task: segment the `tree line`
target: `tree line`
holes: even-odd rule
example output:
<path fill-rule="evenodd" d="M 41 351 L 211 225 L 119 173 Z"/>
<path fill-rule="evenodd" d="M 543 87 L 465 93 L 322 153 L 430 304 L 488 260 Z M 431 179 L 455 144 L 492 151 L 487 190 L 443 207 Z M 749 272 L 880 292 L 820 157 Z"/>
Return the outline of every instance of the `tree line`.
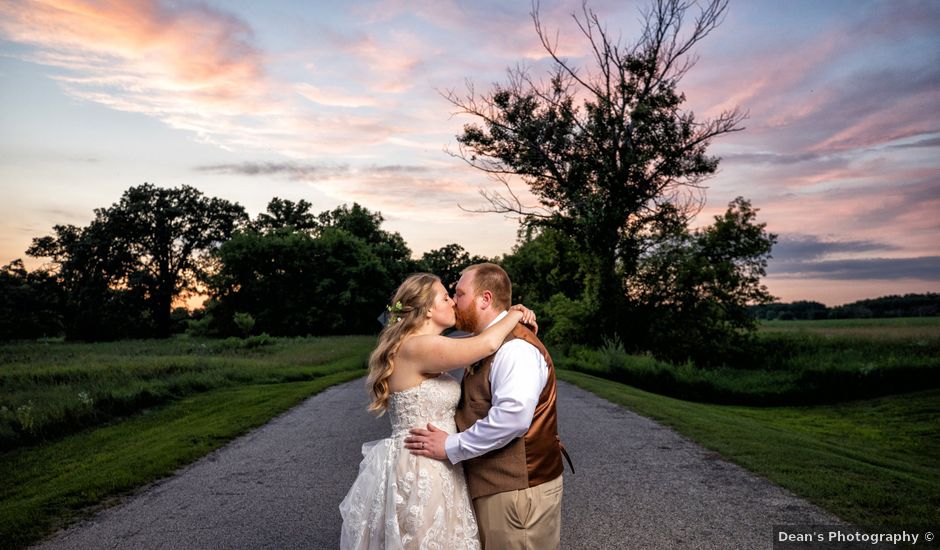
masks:
<path fill-rule="evenodd" d="M 587 298 L 594 274 L 584 248 L 574 237 L 552 228 L 524 230 L 511 253 L 493 258 L 471 255 L 456 242 L 415 257 L 400 234 L 385 229 L 383 215 L 356 204 L 314 213 L 310 202 L 272 198 L 265 211 L 250 219 L 242 205 L 204 195 L 193 187 L 163 188 L 145 184 L 129 188 L 115 204 L 95 210 L 95 217 L 88 226 L 55 225 L 52 235 L 35 238 L 26 254 L 48 260 L 42 267 L 28 272 L 19 258 L 0 269 L 0 337 L 6 340 L 64 335 L 68 339 L 95 341 L 125 338 L 162 338 L 178 332 L 217 336 L 266 333 L 281 336 L 374 333 L 381 327 L 377 320 L 393 290 L 408 273 L 426 271 L 438 274 L 450 288 L 466 265 L 491 260 L 504 266 L 515 283 L 515 299 L 538 309 L 545 338 L 559 346 L 589 342 L 614 333 L 589 323 L 595 311 L 609 304 Z M 737 200 L 710 227 L 693 232 L 650 257 L 633 293 L 632 308 L 616 314 L 635 317 L 633 326 L 643 326 L 648 349 L 660 349 L 673 339 L 703 331 L 706 312 L 745 307 L 741 286 L 754 283 L 735 267 L 748 259 L 733 254 L 747 238 L 766 239 L 747 201 Z M 204 307 L 191 312 L 178 304 L 192 294 L 207 295 Z M 674 304 L 690 304 L 695 308 L 672 310 Z M 729 257 L 723 268 L 720 257 Z"/>
<path fill-rule="evenodd" d="M 484 259 L 471 256 L 456 244 L 414 258 L 401 235 L 382 229 L 383 216 L 356 204 L 314 214 L 310 202 L 272 198 L 266 210 L 251 220 L 242 205 L 206 195 L 189 186 L 167 189 L 145 184 L 128 189 L 116 204 L 95 210 L 95 217 L 88 226 L 55 225 L 52 235 L 35 238 L 26 255 L 49 260 L 41 268 L 28 272 L 19 258 L 0 269 L 0 339 L 16 339 L 63 335 L 69 339 L 95 341 L 125 338 L 161 338 L 186 329 L 205 335 L 227 336 L 244 331 L 234 321 L 239 313 L 252 319 L 253 331 L 279 335 L 372 333 L 377 327 L 376 316 L 394 287 L 409 273 L 422 270 L 437 272 L 452 281 L 464 265 Z M 209 296 L 203 307 L 191 313 L 180 302 L 196 294 Z"/>
<path fill-rule="evenodd" d="M 892 295 L 860 300 L 830 308 L 819 302 L 802 300 L 788 303 L 777 302 L 751 306 L 749 310 L 751 315 L 760 320 L 805 320 L 873 318 L 940 316 L 940 293 L 928 293 L 922 294 L 910 293 L 903 295 Z"/>

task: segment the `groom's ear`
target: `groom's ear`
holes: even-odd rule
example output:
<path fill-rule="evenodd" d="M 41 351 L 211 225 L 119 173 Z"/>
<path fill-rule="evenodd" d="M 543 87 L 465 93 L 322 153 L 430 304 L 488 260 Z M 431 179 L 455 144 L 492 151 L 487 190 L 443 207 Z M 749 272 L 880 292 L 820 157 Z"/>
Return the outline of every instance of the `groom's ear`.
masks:
<path fill-rule="evenodd" d="M 483 299 L 483 301 L 481 309 L 486 309 L 493 305 L 493 296 L 492 292 L 488 290 L 485 290 L 478 295 Z"/>

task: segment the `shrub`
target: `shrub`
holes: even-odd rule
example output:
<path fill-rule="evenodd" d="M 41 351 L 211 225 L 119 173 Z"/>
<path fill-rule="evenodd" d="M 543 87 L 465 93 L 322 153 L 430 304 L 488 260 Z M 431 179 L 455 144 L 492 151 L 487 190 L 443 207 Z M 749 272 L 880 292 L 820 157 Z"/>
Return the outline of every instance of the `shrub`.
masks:
<path fill-rule="evenodd" d="M 250 313 L 236 312 L 233 318 L 235 324 L 243 335 L 246 339 L 250 334 L 255 325 L 255 319 Z"/>

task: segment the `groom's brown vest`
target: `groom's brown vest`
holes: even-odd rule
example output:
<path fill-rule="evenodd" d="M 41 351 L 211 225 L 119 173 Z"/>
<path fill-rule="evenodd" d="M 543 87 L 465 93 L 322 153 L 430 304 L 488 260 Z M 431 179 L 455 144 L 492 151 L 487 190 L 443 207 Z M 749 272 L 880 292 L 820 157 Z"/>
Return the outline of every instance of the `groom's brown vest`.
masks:
<path fill-rule="evenodd" d="M 546 384 L 539 397 L 530 427 L 524 435 L 514 439 L 504 447 L 464 462 L 471 499 L 493 494 L 536 486 L 556 478 L 563 473 L 562 448 L 557 434 L 556 389 L 554 365 L 545 347 L 531 331 L 521 325 L 517 326 L 503 343 L 517 338 L 522 339 L 536 347 L 543 356 L 548 366 L 548 376 Z M 455 414 L 456 425 L 460 431 L 466 430 L 477 421 L 486 417 L 491 406 L 492 396 L 489 379 L 489 374 L 495 354 L 482 360 L 475 369 L 468 369 L 462 381 L 462 397 Z M 536 378 L 538 365 L 533 363 L 533 371 L 530 375 Z"/>

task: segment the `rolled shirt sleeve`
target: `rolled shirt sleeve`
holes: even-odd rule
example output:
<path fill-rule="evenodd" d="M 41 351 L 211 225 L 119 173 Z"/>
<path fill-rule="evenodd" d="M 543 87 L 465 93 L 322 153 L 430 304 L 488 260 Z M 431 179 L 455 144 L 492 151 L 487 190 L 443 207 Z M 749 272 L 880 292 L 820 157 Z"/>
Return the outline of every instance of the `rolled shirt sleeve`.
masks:
<path fill-rule="evenodd" d="M 544 358 L 537 348 L 521 339 L 514 339 L 500 347 L 496 354 L 490 369 L 489 378 L 492 394 L 491 407 L 487 416 L 475 423 L 465 431 L 448 436 L 445 442 L 445 451 L 450 461 L 455 464 L 503 447 L 515 438 L 524 434 L 529 429 L 539 397 L 547 382 L 548 368 Z"/>

